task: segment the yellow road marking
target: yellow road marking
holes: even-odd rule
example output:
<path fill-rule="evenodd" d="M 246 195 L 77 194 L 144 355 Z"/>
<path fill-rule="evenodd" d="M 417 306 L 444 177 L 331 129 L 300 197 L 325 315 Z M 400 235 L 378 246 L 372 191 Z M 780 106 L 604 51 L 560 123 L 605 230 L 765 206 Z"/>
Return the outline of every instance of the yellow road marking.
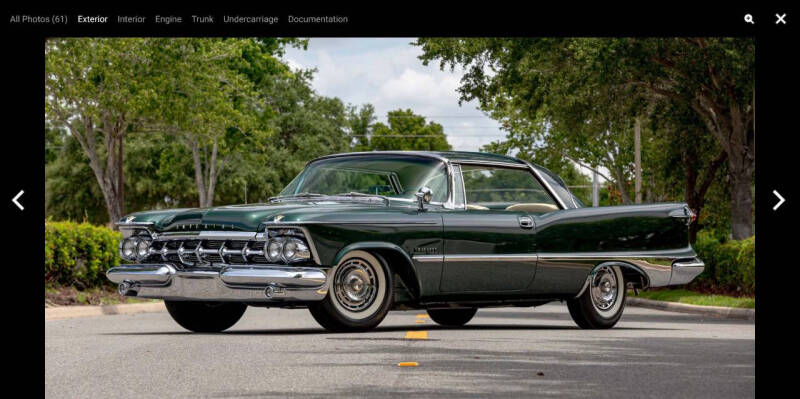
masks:
<path fill-rule="evenodd" d="M 425 322 L 424 320 L 418 319 L 420 320 L 416 320 L 416 323 L 421 324 Z"/>
<path fill-rule="evenodd" d="M 427 331 L 408 331 L 405 336 L 405 339 L 427 339 Z"/>
<path fill-rule="evenodd" d="M 398 363 L 398 366 L 403 367 L 414 367 L 418 366 L 418 363 L 416 362 L 402 362 Z"/>
<path fill-rule="evenodd" d="M 430 317 L 426 314 L 421 313 L 416 315 L 416 318 L 425 319 L 425 318 L 429 318 Z"/>

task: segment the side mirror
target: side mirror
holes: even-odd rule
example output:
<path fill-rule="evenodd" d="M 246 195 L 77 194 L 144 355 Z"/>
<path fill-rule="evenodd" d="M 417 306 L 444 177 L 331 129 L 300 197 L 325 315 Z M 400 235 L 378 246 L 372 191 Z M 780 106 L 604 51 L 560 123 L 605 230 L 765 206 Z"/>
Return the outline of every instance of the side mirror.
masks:
<path fill-rule="evenodd" d="M 424 204 L 430 203 L 433 193 L 431 189 L 427 187 L 421 187 L 418 191 L 415 195 L 416 195 L 418 202 L 418 208 L 420 211 L 424 210 Z"/>

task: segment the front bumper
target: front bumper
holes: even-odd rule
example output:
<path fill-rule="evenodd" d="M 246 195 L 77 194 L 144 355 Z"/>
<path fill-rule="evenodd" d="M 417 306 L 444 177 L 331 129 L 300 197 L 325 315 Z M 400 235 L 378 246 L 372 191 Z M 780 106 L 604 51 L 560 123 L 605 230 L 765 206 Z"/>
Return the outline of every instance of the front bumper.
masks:
<path fill-rule="evenodd" d="M 170 264 L 135 264 L 119 266 L 109 269 L 106 274 L 111 281 L 119 284 L 119 293 L 128 296 L 174 300 L 223 301 L 267 302 L 305 302 L 322 300 L 328 292 L 328 268 L 308 267 L 296 267 L 276 265 L 243 266 L 225 266 L 218 270 L 180 270 Z"/>

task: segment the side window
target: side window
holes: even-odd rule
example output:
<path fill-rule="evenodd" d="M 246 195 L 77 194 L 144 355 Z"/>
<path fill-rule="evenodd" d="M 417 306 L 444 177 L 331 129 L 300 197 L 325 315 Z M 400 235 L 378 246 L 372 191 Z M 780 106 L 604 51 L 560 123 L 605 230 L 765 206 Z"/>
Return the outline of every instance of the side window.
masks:
<path fill-rule="evenodd" d="M 432 202 L 443 203 L 447 201 L 448 195 L 448 179 L 446 167 L 443 165 L 436 169 L 428 176 L 423 181 L 423 185 L 426 186 L 432 190 L 433 194 Z"/>
<path fill-rule="evenodd" d="M 468 210 L 498 210 L 519 211 L 539 214 L 558 210 L 558 206 L 529 170 L 520 168 L 508 168 L 480 165 L 462 165 L 463 182 L 466 196 L 466 206 Z"/>
<path fill-rule="evenodd" d="M 464 187 L 462 178 L 461 173 L 461 165 L 454 165 L 453 168 L 454 190 L 454 204 L 456 209 L 464 209 L 465 199 Z"/>

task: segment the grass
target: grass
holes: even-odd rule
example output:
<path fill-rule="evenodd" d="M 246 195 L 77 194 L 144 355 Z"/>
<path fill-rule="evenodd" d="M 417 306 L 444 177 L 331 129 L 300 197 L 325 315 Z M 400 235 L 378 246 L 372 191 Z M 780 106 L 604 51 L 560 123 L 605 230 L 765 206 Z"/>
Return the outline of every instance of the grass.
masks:
<path fill-rule="evenodd" d="M 737 297 L 714 294 L 707 294 L 691 291 L 684 289 L 665 289 L 661 290 L 639 291 L 638 297 L 647 299 L 705 306 L 718 306 L 740 308 L 755 308 L 755 297 Z M 633 292 L 629 292 L 629 296 L 633 296 Z"/>

